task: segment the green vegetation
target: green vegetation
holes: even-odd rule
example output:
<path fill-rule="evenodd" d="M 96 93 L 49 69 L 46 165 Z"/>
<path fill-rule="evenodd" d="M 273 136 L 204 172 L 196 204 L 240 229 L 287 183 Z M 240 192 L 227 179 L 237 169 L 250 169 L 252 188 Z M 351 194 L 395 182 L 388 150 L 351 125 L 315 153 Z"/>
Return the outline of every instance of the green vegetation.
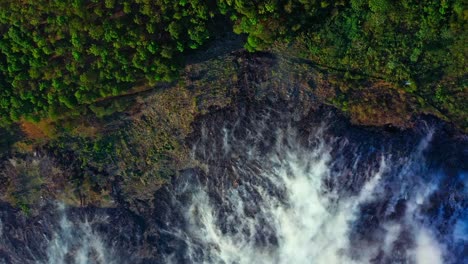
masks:
<path fill-rule="evenodd" d="M 249 34 L 246 46 L 248 50 L 266 49 L 279 39 L 288 42 L 300 39 L 308 48 L 307 56 L 317 63 L 341 70 L 375 76 L 406 84 L 408 90 L 416 89 L 415 82 L 440 80 L 441 77 L 456 78 L 465 74 L 467 49 L 466 21 L 468 17 L 468 11 L 461 0 L 425 1 L 406 0 L 402 1 L 374 0 L 353 0 L 349 1 L 264 1 L 260 4 L 250 5 L 237 3 L 246 1 L 237 1 L 233 4 L 234 32 Z M 219 1 L 230 3 L 231 1 Z"/>
<path fill-rule="evenodd" d="M 328 19 L 326 27 L 322 27 L 313 33 L 307 32 L 303 37 L 309 52 L 308 57 L 319 64 L 332 66 L 351 75 L 356 74 L 378 78 L 390 83 L 395 87 L 420 98 L 419 108 L 423 109 L 429 106 L 463 127 L 468 127 L 466 96 L 466 64 L 468 36 L 466 30 L 467 11 L 463 1 L 393 1 L 381 0 L 359 1 L 353 0 L 347 8 Z M 443 85 L 443 89 L 437 88 Z"/>
<path fill-rule="evenodd" d="M 65 130 L 60 132 L 40 148 L 55 160 L 59 168 L 66 168 L 67 172 L 63 174 L 70 190 L 64 193 L 60 198 L 73 205 L 82 205 L 91 204 L 103 206 L 111 206 L 110 191 L 112 187 L 118 185 L 121 195 L 130 202 L 134 199 L 151 199 L 154 191 L 189 163 L 183 140 L 191 130 L 190 125 L 193 120 L 194 102 L 188 91 L 182 88 L 173 88 L 148 96 L 149 100 L 155 104 L 149 105 L 139 112 L 139 118 L 126 119 L 122 118 L 123 114 L 117 117 L 91 118 L 82 118 L 83 123 L 77 122 L 77 118 L 69 118 L 61 128 Z M 113 101 L 122 103 L 129 98 L 120 98 Z M 141 103 L 142 98 L 135 98 L 134 105 Z M 45 185 L 50 189 L 50 183 Z M 98 126 L 100 131 L 95 131 Z M 5 171 L 12 170 L 8 167 Z M 16 178 L 18 175 L 10 175 Z"/>
<path fill-rule="evenodd" d="M 104 1 L 90 0 L 56 1 L 29 0 L 25 1 L 1 1 L 0 9 L 0 122 L 18 121 L 22 116 L 28 120 L 38 120 L 44 117 L 55 118 L 65 112 L 71 115 L 80 115 L 84 110 L 81 106 L 92 103 L 101 98 L 120 94 L 140 83 L 152 85 L 159 81 L 171 81 L 175 77 L 183 59 L 181 55 L 186 49 L 195 49 L 206 41 L 209 35 L 207 21 L 214 16 L 210 6 L 196 1 L 170 1 L 166 0 L 154 1 L 146 0 L 120 1 L 108 0 Z"/>
<path fill-rule="evenodd" d="M 461 127 L 468 127 L 468 105 L 466 101 L 468 94 L 467 86 L 466 65 L 468 36 L 467 31 L 468 10 L 466 10 L 466 2 L 461 0 L 425 1 L 406 0 L 402 1 L 376 0 L 353 0 L 349 1 L 264 1 L 257 5 L 239 4 L 240 1 L 222 1 L 233 7 L 231 18 L 235 20 L 234 31 L 248 34 L 246 50 L 263 50 L 282 42 L 290 43 L 285 49 L 296 49 L 300 56 L 307 59 L 320 66 L 343 73 L 348 80 L 359 79 L 379 79 L 392 84 L 392 86 L 419 98 L 419 109 L 429 108 L 446 118 L 456 122 Z M 349 93 L 343 95 L 344 101 L 352 100 Z"/>
<path fill-rule="evenodd" d="M 1 199 L 27 211 L 43 199 L 58 199 L 76 205 L 112 206 L 112 199 L 120 195 L 130 204 L 152 199 L 154 191 L 184 167 L 193 165 L 185 141 L 197 116 L 229 105 L 245 96 L 252 100 L 270 98 L 298 100 L 301 105 L 298 109 L 311 109 L 319 102 L 328 102 L 342 109 L 354 123 L 376 126 L 391 124 L 398 127 L 409 127 L 413 114 L 430 113 L 454 122 L 463 129 L 468 128 L 465 62 L 467 50 L 465 46 L 467 12 L 459 0 L 417 2 L 412 0 L 398 1 L 264 1 L 253 3 L 245 1 L 219 0 L 209 5 L 200 1 L 89 1 L 17 1 L 8 0 L 0 2 L 0 187 Z M 202 45 L 220 36 L 228 28 L 246 38 L 224 39 L 211 45 Z M 245 39 L 245 49 L 252 52 L 263 50 L 267 53 L 229 52 L 232 45 L 238 47 L 238 39 Z M 183 66 L 188 56 L 190 64 Z"/>
<path fill-rule="evenodd" d="M 175 80 L 186 56 L 205 43 L 221 29 L 231 26 L 234 32 L 247 35 L 245 46 L 248 51 L 267 50 L 280 43 L 288 43 L 300 48 L 303 57 L 330 69 L 345 72 L 347 77 L 355 75 L 379 78 L 391 83 L 396 87 L 419 96 L 423 107 L 431 105 L 450 117 L 463 115 L 467 110 L 462 98 L 466 97 L 466 23 L 468 12 L 463 0 L 400 1 L 378 0 L 323 1 L 313 0 L 272 0 L 262 1 L 228 0 L 207 1 L 131 0 L 76 0 L 60 1 L 30 0 L 20 1 L 7 0 L 0 2 L 0 122 L 4 124 L 22 119 L 37 121 L 46 117 L 55 119 L 64 115 L 79 115 L 90 110 L 101 115 L 109 115 L 107 110 L 88 106 L 104 98 L 126 93 L 136 86 L 150 87 L 158 82 Z"/>

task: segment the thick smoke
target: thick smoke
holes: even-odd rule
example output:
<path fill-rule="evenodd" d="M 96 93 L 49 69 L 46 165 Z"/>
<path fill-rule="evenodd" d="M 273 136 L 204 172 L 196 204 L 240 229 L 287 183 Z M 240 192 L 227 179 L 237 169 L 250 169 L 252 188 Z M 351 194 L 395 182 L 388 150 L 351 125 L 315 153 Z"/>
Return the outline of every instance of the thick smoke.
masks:
<path fill-rule="evenodd" d="M 183 210 L 188 228 L 184 230 L 169 230 L 188 245 L 184 254 L 187 262 L 196 263 L 315 263 L 319 264 L 350 263 L 394 263 L 399 261 L 410 263 L 444 263 L 444 252 L 446 248 L 430 231 L 421 212 L 421 206 L 427 205 L 429 196 L 438 188 L 438 181 L 425 181 L 429 176 L 437 179 L 437 175 L 426 175 L 424 152 L 430 144 L 433 132 L 429 131 L 408 156 L 395 158 L 391 154 L 384 151 L 372 158 L 363 158 L 368 153 L 361 153 L 346 140 L 326 137 L 326 130 L 323 126 L 313 131 L 306 140 L 300 139 L 298 131 L 290 127 L 279 129 L 275 132 L 266 127 L 268 123 L 261 119 L 253 129 L 247 131 L 243 139 L 236 138 L 236 132 L 223 128 L 221 150 L 217 149 L 211 138 L 201 139 L 194 151 L 207 161 L 214 159 L 221 153 L 225 157 L 236 157 L 237 161 L 222 163 L 231 165 L 230 170 L 242 184 L 234 187 L 225 186 L 221 195 L 222 202 L 212 198 L 212 186 L 199 183 L 189 189 L 191 200 Z M 363 220 L 362 211 L 374 204 L 387 207 L 381 215 L 365 216 L 380 221 L 377 227 L 357 227 Z M 263 133 L 275 134 L 271 148 L 264 152 L 266 138 Z M 207 168 L 210 177 L 223 178 L 227 175 L 219 175 L 215 165 Z M 406 206 L 400 216 L 394 216 L 402 200 Z M 203 128 L 202 136 L 210 135 L 209 128 Z M 340 152 L 347 152 L 348 157 L 340 159 Z M 179 259 L 170 254 L 167 261 Z"/>
<path fill-rule="evenodd" d="M 416 262 L 418 264 L 443 264 L 442 247 L 430 234 L 428 230 L 424 229 L 420 229 L 418 233 L 416 239 L 416 247 L 414 251 Z"/>
<path fill-rule="evenodd" d="M 193 151 L 192 156 L 199 168 L 186 171 L 161 190 L 161 200 L 156 199 L 153 219 L 145 219 L 142 233 L 113 236 L 95 227 L 107 224 L 105 219 L 72 218 L 61 205 L 58 210 L 62 216 L 48 242 L 46 263 L 132 263 L 281 264 L 285 263 L 304 264 L 384 264 L 397 263 L 420 264 L 463 264 L 468 241 L 468 225 L 466 204 L 468 176 L 455 170 L 450 176 L 439 167 L 431 168 L 426 160 L 427 152 L 431 148 L 434 132 L 429 129 L 420 139 L 398 145 L 347 133 L 340 134 L 320 121 L 305 125 L 300 122 L 293 123 L 290 116 L 267 111 L 233 121 L 215 119 L 201 125 L 197 139 L 192 143 Z M 132 248 L 127 251 L 117 244 L 124 236 L 129 240 L 121 245 Z M 0 220 L 0 243 L 3 238 Z M 131 260 L 116 255 L 132 256 Z M 140 228 L 129 228 L 136 232 Z"/>

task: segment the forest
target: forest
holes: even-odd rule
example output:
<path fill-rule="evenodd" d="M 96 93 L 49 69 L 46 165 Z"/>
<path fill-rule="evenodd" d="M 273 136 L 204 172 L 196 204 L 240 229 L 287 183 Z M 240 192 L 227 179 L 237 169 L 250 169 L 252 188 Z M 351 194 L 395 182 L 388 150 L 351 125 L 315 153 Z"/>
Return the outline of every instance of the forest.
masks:
<path fill-rule="evenodd" d="M 149 87 L 161 82 L 176 82 L 187 56 L 206 45 L 226 27 L 245 37 L 245 49 L 251 52 L 270 50 L 277 45 L 302 46 L 301 56 L 325 67 L 343 72 L 351 79 L 366 76 L 382 79 L 407 92 L 418 94 L 424 104 L 431 104 L 449 116 L 468 112 L 463 99 L 466 95 L 466 71 L 467 43 L 466 24 L 468 13 L 465 0 L 400 1 L 380 0 L 342 0 L 338 1 L 314 0 L 270 0 L 266 1 L 224 0 L 210 1 L 188 0 L 102 0 L 2 0 L 0 4 L 0 123 L 4 125 L 21 120 L 37 122 L 44 118 L 56 119 L 65 116 L 74 116 L 92 112 L 91 104 L 108 97 L 124 94 L 136 87 Z"/>

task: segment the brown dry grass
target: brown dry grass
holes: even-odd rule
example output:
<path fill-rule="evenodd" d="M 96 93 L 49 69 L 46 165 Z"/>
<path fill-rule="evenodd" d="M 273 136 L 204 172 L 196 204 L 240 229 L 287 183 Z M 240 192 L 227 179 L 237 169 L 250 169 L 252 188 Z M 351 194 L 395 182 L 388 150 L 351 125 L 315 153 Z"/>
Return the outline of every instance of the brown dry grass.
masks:
<path fill-rule="evenodd" d="M 391 124 L 398 127 L 406 127 L 411 126 L 410 120 L 414 111 L 411 106 L 414 99 L 410 95 L 399 89 L 395 89 L 391 84 L 382 81 L 378 81 L 371 84 L 370 86 L 355 92 L 351 96 L 351 100 L 349 110 L 351 116 L 351 120 L 355 123 L 367 125 L 380 126 L 388 124 Z"/>
<path fill-rule="evenodd" d="M 31 121 L 26 121 L 24 120 L 20 121 L 20 126 L 22 130 L 29 139 L 37 140 L 38 139 L 44 139 L 52 137 L 55 133 L 56 132 L 53 124 L 51 120 L 49 119 L 43 119 L 37 123 L 29 122 Z"/>

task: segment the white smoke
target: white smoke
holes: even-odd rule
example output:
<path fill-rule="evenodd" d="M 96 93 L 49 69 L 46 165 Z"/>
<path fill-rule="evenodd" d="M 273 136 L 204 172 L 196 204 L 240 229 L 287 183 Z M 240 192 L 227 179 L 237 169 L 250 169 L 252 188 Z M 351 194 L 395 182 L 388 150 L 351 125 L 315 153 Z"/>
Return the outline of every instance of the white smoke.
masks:
<path fill-rule="evenodd" d="M 444 264 L 443 260 L 442 249 L 441 245 L 433 238 L 428 230 L 422 228 L 419 232 L 416 238 L 416 247 L 414 251 L 415 258 L 417 264 Z"/>
<path fill-rule="evenodd" d="M 190 224 L 188 234 L 178 234 L 179 237 L 186 237 L 189 247 L 189 254 L 193 263 L 294 263 L 298 264 L 313 263 L 339 264 L 344 263 L 366 263 L 371 256 L 377 253 L 372 249 L 362 254 L 364 259 L 353 259 L 348 256 L 350 224 L 356 219 L 360 204 L 371 201 L 375 190 L 387 166 L 384 157 L 377 171 L 369 171 L 370 175 L 362 175 L 370 179 L 364 186 L 358 195 L 349 199 L 337 200 L 338 194 L 334 192 L 324 192 L 323 181 L 330 176 L 332 159 L 330 154 L 331 148 L 321 137 L 321 129 L 317 133 L 318 145 L 313 151 L 306 150 L 295 142 L 295 133 L 287 129 L 286 133 L 278 132 L 277 148 L 268 158 L 268 168 L 261 168 L 260 174 L 254 174 L 250 177 L 269 178 L 279 187 L 284 188 L 286 195 L 286 201 L 280 201 L 277 196 L 271 195 L 262 185 L 248 186 L 261 196 L 259 216 L 250 217 L 245 214 L 245 208 L 249 208 L 249 201 L 244 198 L 250 196 L 245 186 L 229 190 L 225 198 L 232 207 L 234 212 L 227 224 L 237 229 L 234 233 L 226 233 L 222 231 L 217 220 L 217 211 L 210 201 L 206 192 L 202 189 L 193 195 L 193 199 L 186 216 Z M 260 216 L 265 217 L 273 227 L 277 240 L 277 245 L 256 245 L 256 235 L 263 232 Z M 205 256 L 201 261 L 193 255 L 197 246 L 194 242 L 202 243 Z M 245 173 L 250 169 L 244 166 L 239 166 L 234 169 Z M 227 146 L 226 130 L 224 130 L 223 145 Z"/>
<path fill-rule="evenodd" d="M 268 185 L 244 183 L 235 188 L 227 188 L 222 197 L 223 201 L 232 211 L 226 218 L 222 218 L 223 223 L 219 222 L 219 205 L 210 200 L 207 190 L 200 186 L 192 195 L 192 200 L 184 215 L 189 224 L 188 230 L 172 230 L 176 236 L 185 240 L 188 246 L 186 256 L 191 263 L 225 263 L 248 264 L 252 263 L 337 264 L 361 264 L 373 262 L 383 252 L 385 259 L 391 259 L 395 249 L 395 244 L 408 227 L 414 240 L 414 246 L 408 245 L 403 256 L 410 263 L 414 260 L 416 264 L 431 263 L 438 264 L 443 262 L 443 253 L 445 249 L 427 229 L 420 226 L 419 209 L 438 186 L 436 182 L 429 184 L 418 182 L 418 166 L 424 166 L 423 153 L 430 143 L 433 132 L 429 131 L 428 136 L 423 139 L 410 157 L 399 159 L 397 164 L 389 157 L 381 156 L 379 166 L 368 165 L 368 170 L 357 170 L 367 165 L 360 153 L 356 153 L 346 169 L 349 177 L 366 180 L 358 193 L 342 198 L 337 191 L 324 188 L 324 181 L 338 176 L 333 169 L 334 162 L 331 153 L 336 145 L 332 145 L 331 139 L 324 140 L 324 127 L 316 130 L 309 142 L 314 142 L 313 149 L 307 148 L 298 143 L 296 131 L 290 127 L 276 132 L 275 148 L 265 156 L 261 156 L 255 146 L 234 138 L 233 133 L 225 128 L 222 129 L 222 155 L 226 157 L 232 149 L 243 145 L 248 162 L 234 163 L 232 170 L 235 174 L 269 181 L 280 190 L 284 190 L 284 197 L 280 198 L 269 189 Z M 387 215 L 392 214 L 396 202 L 401 199 L 408 201 L 402 222 L 383 222 L 381 228 L 383 234 L 379 243 L 360 246 L 350 239 L 353 225 L 359 217 L 361 206 L 366 205 L 382 195 L 381 183 L 386 177 L 393 176 L 388 173 L 394 166 L 400 166 L 400 170 L 396 177 L 402 184 L 391 199 Z M 256 130 L 248 131 L 247 135 L 261 140 L 266 123 L 259 122 Z M 259 235 L 274 233 L 274 242 L 258 243 Z M 204 158 L 217 153 L 210 150 L 208 145 L 200 144 Z M 345 149 L 347 143 L 344 139 L 338 146 Z M 167 263 L 176 263 L 172 256 L 168 256 Z M 207 132 L 202 129 L 202 137 Z"/>
<path fill-rule="evenodd" d="M 393 250 L 393 245 L 397 240 L 401 232 L 401 225 L 397 223 L 389 223 L 384 226 L 384 228 L 386 232 L 383 247 L 384 254 L 387 255 L 391 254 L 392 248 Z"/>
<path fill-rule="evenodd" d="M 62 204 L 58 204 L 58 210 L 62 216 L 59 225 L 59 230 L 54 235 L 53 239 L 49 242 L 47 254 L 49 264 L 66 264 L 70 263 L 79 264 L 86 264 L 90 263 L 103 264 L 110 264 L 115 262 L 111 260 L 110 255 L 99 235 L 94 232 L 89 222 L 85 221 L 80 223 L 74 223 L 69 220 L 66 213 L 66 207 Z"/>
<path fill-rule="evenodd" d="M 226 264 L 307 264 L 358 264 L 375 263 L 379 258 L 391 263 L 443 264 L 447 246 L 441 242 L 423 219 L 421 211 L 440 183 L 427 180 L 422 177 L 438 179 L 429 175 L 421 175 L 421 167 L 426 165 L 422 155 L 430 143 L 432 132 L 420 142 L 411 156 L 394 159 L 389 155 L 382 154 L 376 158 L 375 164 L 368 164 L 364 153 L 347 154 L 347 163 L 343 164 L 331 154 L 339 148 L 347 148 L 347 140 L 324 139 L 325 128 L 317 129 L 309 140 L 310 146 L 302 146 L 295 131 L 292 127 L 274 132 L 266 130 L 266 122 L 258 122 L 258 129 L 248 130 L 246 137 L 262 139 L 262 133 L 267 132 L 276 135 L 274 148 L 266 154 L 258 149 L 256 145 L 236 138 L 234 133 L 225 127 L 221 130 L 221 152 L 212 151 L 210 144 L 199 144 L 198 154 L 202 159 L 219 160 L 216 155 L 231 159 L 229 171 L 235 176 L 241 178 L 242 183 L 234 187 L 224 186 L 218 187 L 222 201 L 213 201 L 207 186 L 187 182 L 180 188 L 188 191 L 192 200 L 182 210 L 187 226 L 173 230 L 164 230 L 178 239 L 185 241 L 184 253 L 177 252 L 165 257 L 164 263 L 180 263 L 179 254 L 183 254 L 187 263 Z M 105 249 L 102 239 L 93 231 L 89 222 L 73 224 L 68 220 L 64 211 L 59 230 L 49 245 L 49 263 L 67 263 L 71 260 L 74 264 L 95 263 L 113 263 L 112 249 Z M 352 236 L 356 223 L 360 220 L 361 209 L 378 199 L 389 199 L 383 215 L 387 217 L 397 214 L 397 204 L 403 200 L 405 207 L 394 220 L 382 218 L 376 231 L 379 241 L 353 241 Z M 340 193 L 338 188 L 328 188 L 325 183 L 338 179 L 360 190 Z M 458 220 L 453 231 L 453 238 L 467 241 L 466 223 Z M 207 128 L 201 128 L 202 139 L 210 136 Z M 407 237 L 403 250 L 399 241 Z M 222 212 L 223 206 L 228 206 L 228 213 Z M 399 255 L 398 261 L 392 261 L 395 254 Z M 224 177 L 227 175 L 210 175 L 210 177 Z M 358 232 L 368 232 L 364 226 Z M 389 192 L 384 190 L 385 186 L 393 189 Z M 238 155 L 246 155 L 241 160 Z M 387 186 L 388 181 L 395 185 Z M 235 153 L 240 148 L 243 152 Z"/>

